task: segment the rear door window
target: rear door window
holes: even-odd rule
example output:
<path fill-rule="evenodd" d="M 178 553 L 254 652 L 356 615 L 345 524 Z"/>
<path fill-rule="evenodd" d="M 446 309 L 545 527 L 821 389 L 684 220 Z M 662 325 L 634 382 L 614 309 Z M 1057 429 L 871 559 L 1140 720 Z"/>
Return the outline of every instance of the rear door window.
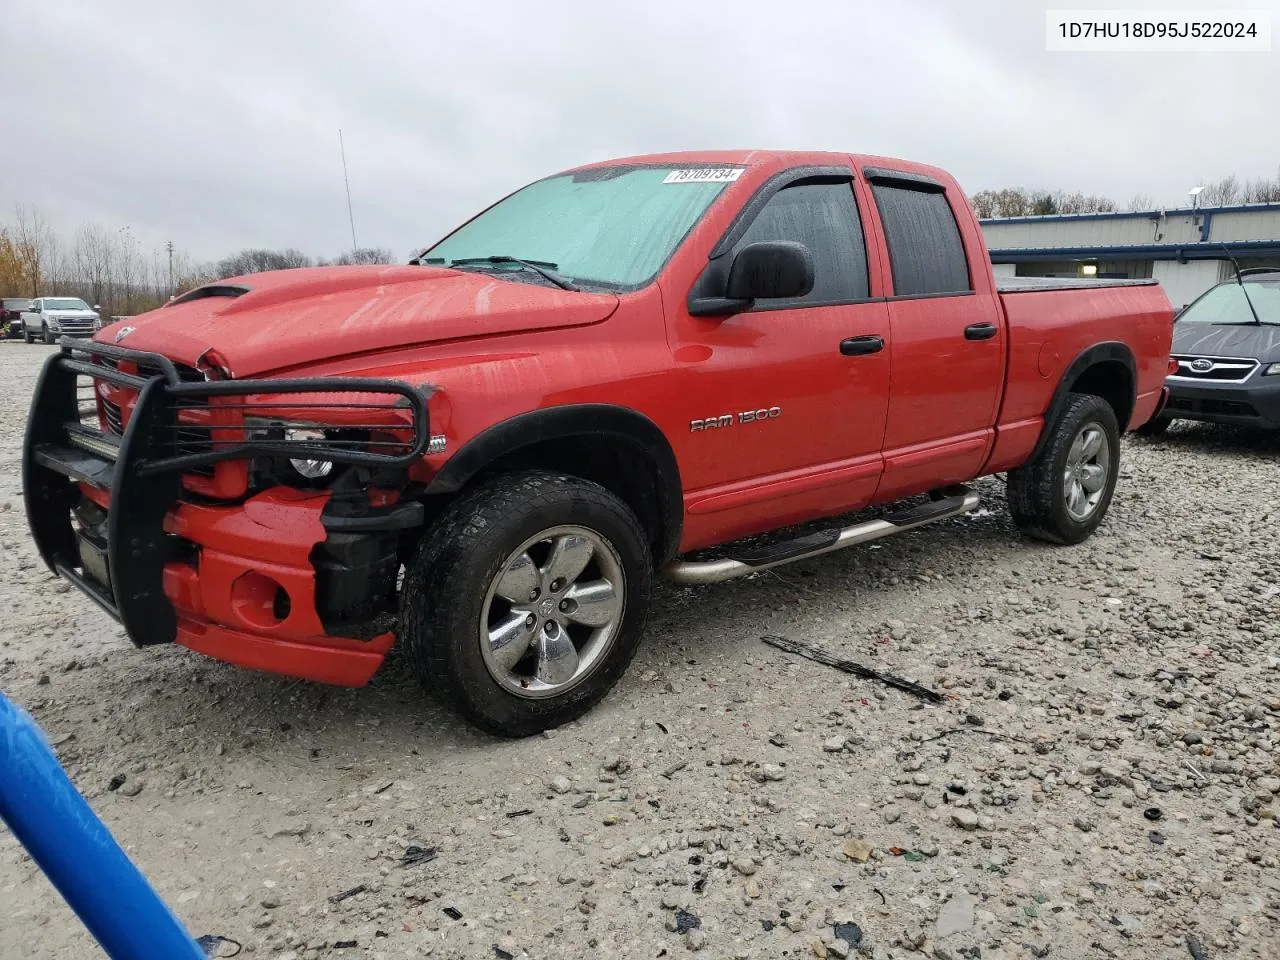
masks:
<path fill-rule="evenodd" d="M 872 183 L 872 190 L 884 227 L 893 276 L 895 296 L 920 296 L 967 293 L 972 290 L 967 260 L 955 218 L 944 192 L 886 183 Z"/>
<path fill-rule="evenodd" d="M 747 244 L 768 241 L 789 241 L 802 243 L 814 258 L 815 282 L 811 293 L 801 298 L 759 300 L 755 309 L 777 309 L 783 307 L 846 303 L 868 298 L 867 264 L 864 236 L 850 181 L 801 183 L 779 190 L 759 212 L 734 248 L 734 255 Z"/>

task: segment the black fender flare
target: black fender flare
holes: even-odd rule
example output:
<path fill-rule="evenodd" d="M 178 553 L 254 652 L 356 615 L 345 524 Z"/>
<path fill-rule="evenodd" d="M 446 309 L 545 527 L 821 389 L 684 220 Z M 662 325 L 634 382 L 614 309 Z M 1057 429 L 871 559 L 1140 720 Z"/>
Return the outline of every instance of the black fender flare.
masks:
<path fill-rule="evenodd" d="M 1087 369 L 1101 363 L 1119 361 L 1129 370 L 1131 387 L 1130 412 L 1136 404 L 1137 377 L 1136 362 L 1131 349 L 1127 344 L 1115 340 L 1093 345 L 1080 353 L 1067 367 L 1060 379 L 1045 415 L 1040 436 L 1034 449 L 1028 459 L 1028 463 L 1039 456 L 1048 438 L 1051 428 L 1066 405 L 1072 386 Z M 1119 423 L 1121 435 L 1127 431 L 1128 423 Z"/>
<path fill-rule="evenodd" d="M 490 426 L 467 442 L 445 463 L 425 489 L 426 496 L 457 493 L 475 476 L 499 458 L 549 440 L 589 437 L 620 439 L 637 448 L 654 463 L 662 527 L 660 549 L 655 561 L 664 562 L 672 557 L 681 537 L 683 522 L 683 492 L 677 460 L 665 434 L 652 420 L 631 408 L 610 404 L 585 403 L 555 406 L 522 413 Z"/>

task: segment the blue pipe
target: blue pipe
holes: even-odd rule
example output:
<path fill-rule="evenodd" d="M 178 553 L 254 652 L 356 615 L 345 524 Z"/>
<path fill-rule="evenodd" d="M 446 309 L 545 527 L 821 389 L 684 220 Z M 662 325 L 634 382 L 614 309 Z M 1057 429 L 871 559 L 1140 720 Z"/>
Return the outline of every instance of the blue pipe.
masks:
<path fill-rule="evenodd" d="M 135 866 L 66 775 L 36 722 L 0 693 L 0 819 L 6 823 L 112 960 L 204 960 L 206 955 Z"/>

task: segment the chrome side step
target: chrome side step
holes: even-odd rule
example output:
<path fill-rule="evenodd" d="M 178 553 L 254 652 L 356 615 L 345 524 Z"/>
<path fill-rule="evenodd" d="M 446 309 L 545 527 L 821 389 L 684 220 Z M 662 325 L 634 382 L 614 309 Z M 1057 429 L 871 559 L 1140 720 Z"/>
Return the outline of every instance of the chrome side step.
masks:
<path fill-rule="evenodd" d="M 770 568 L 901 533 L 911 529 L 970 512 L 980 504 L 980 495 L 966 487 L 948 488 L 949 496 L 876 519 L 841 528 L 832 528 L 763 547 L 744 549 L 724 558 L 707 561 L 673 560 L 663 571 L 670 581 L 685 585 L 718 583 Z"/>

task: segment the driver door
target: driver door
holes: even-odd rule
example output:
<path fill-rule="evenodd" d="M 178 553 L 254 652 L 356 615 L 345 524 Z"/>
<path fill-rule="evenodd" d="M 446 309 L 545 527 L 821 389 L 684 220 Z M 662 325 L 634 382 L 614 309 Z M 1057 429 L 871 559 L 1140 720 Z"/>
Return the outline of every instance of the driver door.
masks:
<path fill-rule="evenodd" d="M 761 241 L 801 242 L 814 257 L 815 283 L 811 293 L 796 299 L 757 301 L 751 309 L 728 316 L 692 316 L 682 301 L 669 331 L 682 403 L 689 422 L 675 427 L 676 453 L 686 477 L 686 544 L 713 543 L 794 522 L 843 512 L 865 505 L 874 493 L 882 471 L 881 449 L 888 407 L 890 322 L 886 303 L 871 301 L 862 222 L 851 172 L 803 178 L 775 190 L 725 257 L 730 258 L 748 244 Z"/>

